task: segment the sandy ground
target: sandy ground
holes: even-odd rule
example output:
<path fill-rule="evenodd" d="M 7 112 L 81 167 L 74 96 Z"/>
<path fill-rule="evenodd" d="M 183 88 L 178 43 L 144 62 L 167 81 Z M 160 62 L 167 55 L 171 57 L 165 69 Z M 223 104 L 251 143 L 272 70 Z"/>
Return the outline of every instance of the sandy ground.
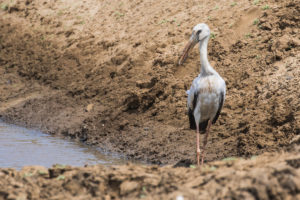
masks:
<path fill-rule="evenodd" d="M 227 85 L 227 94 L 225 104 L 218 122 L 212 128 L 207 148 L 207 163 L 230 157 L 240 157 L 247 158 L 267 152 L 277 152 L 282 150 L 296 152 L 290 145 L 300 133 L 300 92 L 299 77 L 300 45 L 299 32 L 300 4 L 298 0 L 288 0 L 284 1 L 268 0 L 253 1 L 241 0 L 235 3 L 224 0 L 181 1 L 177 0 L 157 1 L 149 0 L 139 1 L 95 0 L 83 1 L 61 0 L 52 1 L 14 0 L 1 0 L 0 19 L 0 117 L 5 121 L 41 130 L 48 133 L 68 137 L 115 152 L 119 152 L 131 158 L 138 159 L 157 164 L 188 165 L 195 162 L 195 132 L 189 129 L 186 113 L 186 91 L 199 72 L 199 53 L 195 47 L 186 63 L 182 66 L 177 66 L 176 61 L 191 33 L 192 26 L 204 21 L 211 27 L 212 35 L 209 45 L 209 61 L 225 80 Z M 187 182 L 194 171 L 190 169 L 170 169 L 174 174 L 179 173 Z M 271 163 L 275 163 L 280 154 L 273 153 L 264 155 Z M 254 163 L 251 169 L 253 173 L 251 177 L 260 176 Z M 299 182 L 296 187 L 290 195 L 299 193 Z M 163 196 L 169 190 L 160 190 L 156 193 Z M 136 192 L 129 192 L 128 197 L 138 197 Z M 158 169 L 167 174 L 169 168 Z M 211 189 L 210 194 L 217 194 L 218 190 Z M 265 171 L 269 164 L 260 164 Z M 283 190 L 290 187 L 277 185 Z M 294 176 L 298 176 L 299 172 L 295 169 Z M 241 170 L 246 170 L 247 166 L 242 166 Z M 124 166 L 124 170 L 133 167 Z M 202 177 L 201 173 L 193 176 Z M 94 167 L 96 171 L 103 168 Z M 244 184 L 256 183 L 249 181 Z M 270 170 L 270 176 L 275 175 Z M 147 166 L 140 169 L 147 170 Z"/>

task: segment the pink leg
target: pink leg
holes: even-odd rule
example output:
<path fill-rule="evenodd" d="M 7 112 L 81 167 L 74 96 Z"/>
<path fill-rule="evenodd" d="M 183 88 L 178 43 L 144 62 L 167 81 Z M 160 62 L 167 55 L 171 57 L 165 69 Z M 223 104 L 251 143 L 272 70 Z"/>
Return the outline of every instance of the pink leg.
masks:
<path fill-rule="evenodd" d="M 206 146 L 208 137 L 210 128 L 212 123 L 211 124 L 211 120 L 209 120 L 207 130 L 206 128 L 206 132 L 203 144 L 203 148 L 201 156 L 201 165 L 203 165 L 204 161 Z"/>
<path fill-rule="evenodd" d="M 200 166 L 200 141 L 199 143 L 200 137 L 199 128 L 198 124 L 196 125 L 197 129 L 197 133 L 196 131 L 197 137 L 197 142 L 196 140 L 197 146 L 197 165 Z"/>

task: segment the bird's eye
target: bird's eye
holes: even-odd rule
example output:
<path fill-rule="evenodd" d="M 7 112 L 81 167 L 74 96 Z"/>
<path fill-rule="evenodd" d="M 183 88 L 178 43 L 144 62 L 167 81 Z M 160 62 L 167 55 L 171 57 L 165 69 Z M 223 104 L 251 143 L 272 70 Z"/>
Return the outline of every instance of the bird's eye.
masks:
<path fill-rule="evenodd" d="M 198 30 L 196 33 L 196 35 L 199 35 L 200 34 L 202 30 Z"/>

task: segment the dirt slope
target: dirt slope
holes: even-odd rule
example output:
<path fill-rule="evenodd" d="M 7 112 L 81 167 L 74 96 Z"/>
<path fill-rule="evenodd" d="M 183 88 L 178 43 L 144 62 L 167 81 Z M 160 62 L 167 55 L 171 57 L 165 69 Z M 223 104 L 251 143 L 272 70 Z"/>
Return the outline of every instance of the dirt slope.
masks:
<path fill-rule="evenodd" d="M 188 129 L 186 111 L 186 96 L 185 91 L 199 71 L 199 54 L 196 47 L 184 66 L 176 66 L 177 58 L 189 36 L 194 25 L 200 22 L 208 23 L 213 33 L 209 45 L 209 58 L 213 66 L 226 79 L 227 91 L 225 106 L 218 122 L 213 128 L 208 145 L 207 162 L 231 156 L 250 156 L 269 151 L 277 151 L 288 145 L 290 140 L 299 133 L 299 98 L 299 43 L 299 2 L 294 0 L 282 1 L 269 0 L 256 2 L 243 0 L 236 3 L 230 3 L 226 0 L 214 1 L 128 1 L 105 0 L 77 1 L 66 0 L 46 1 L 17 0 L 17 1 L 1 1 L 0 69 L 1 75 L 0 94 L 1 106 L 0 110 L 1 118 L 7 121 L 37 128 L 52 134 L 59 134 L 78 139 L 90 144 L 98 145 L 108 150 L 119 152 L 136 159 L 142 159 L 154 163 L 173 164 L 181 160 L 195 160 L 195 133 Z"/>

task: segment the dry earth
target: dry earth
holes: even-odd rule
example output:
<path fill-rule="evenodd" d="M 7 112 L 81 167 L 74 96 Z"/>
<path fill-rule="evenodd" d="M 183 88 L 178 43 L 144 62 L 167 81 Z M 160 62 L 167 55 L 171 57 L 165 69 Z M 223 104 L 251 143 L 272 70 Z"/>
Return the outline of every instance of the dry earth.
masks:
<path fill-rule="evenodd" d="M 177 58 L 189 36 L 194 25 L 201 22 L 207 23 L 213 32 L 209 45 L 209 59 L 214 67 L 227 82 L 227 95 L 224 108 L 218 121 L 212 129 L 207 148 L 207 162 L 214 161 L 233 156 L 246 158 L 266 152 L 291 151 L 282 155 L 275 153 L 263 155 L 268 162 L 249 164 L 245 161 L 238 162 L 242 175 L 238 176 L 244 185 L 234 187 L 227 191 L 219 193 L 217 188 L 210 188 L 205 174 L 192 169 L 183 169 L 157 168 L 159 176 L 164 176 L 180 186 L 197 176 L 201 180 L 206 180 L 193 188 L 190 194 L 199 194 L 225 198 L 229 191 L 229 198 L 239 199 L 239 194 L 246 193 L 257 199 L 274 199 L 272 195 L 280 192 L 279 200 L 287 194 L 294 195 L 300 192 L 299 182 L 295 182 L 295 186 L 274 183 L 275 193 L 266 188 L 263 194 L 268 196 L 257 196 L 261 192 L 251 189 L 236 189 L 245 185 L 268 184 L 260 174 L 277 178 L 275 171 L 285 163 L 285 158 L 293 155 L 298 151 L 290 147 L 291 141 L 298 141 L 297 137 L 300 133 L 300 87 L 299 82 L 300 40 L 299 36 L 300 16 L 300 0 L 243 0 L 230 2 L 226 0 L 193 0 L 189 1 L 169 0 L 164 1 L 144 0 L 95 0 L 83 1 L 61 0 L 50 1 L 18 0 L 1 0 L 0 19 L 0 116 L 2 120 L 79 140 L 91 145 L 99 146 L 109 151 L 119 152 L 131 158 L 144 160 L 154 164 L 188 165 L 195 162 L 195 133 L 188 128 L 186 112 L 186 90 L 199 72 L 199 54 L 196 47 L 183 67 L 176 65 Z M 142 179 L 138 178 L 138 185 L 126 195 L 120 192 L 121 179 L 111 185 L 106 181 L 103 187 L 119 188 L 114 197 L 139 197 Z M 162 188 L 158 187 L 166 184 L 166 179 L 149 191 L 161 196 L 170 194 L 177 189 L 171 184 Z M 73 168 L 79 176 L 83 176 L 85 170 L 97 172 L 103 170 L 107 177 L 120 171 L 101 167 L 89 167 L 80 170 Z M 2 170 L 2 176 L 23 185 L 21 172 Z M 218 170 L 211 170 L 211 180 L 220 184 L 228 179 L 235 183 L 234 169 L 229 167 L 227 175 L 221 182 L 215 179 Z M 32 188 L 43 187 L 43 183 L 56 184 L 55 179 L 33 177 Z M 290 173 L 285 171 L 279 181 L 299 176 L 299 165 Z M 151 167 L 123 166 L 124 171 L 134 169 L 155 174 Z M 80 179 L 80 186 L 90 179 L 87 177 Z M 7 194 L 0 191 L 0 197 L 8 198 Z M 93 190 L 83 190 L 90 195 L 93 195 Z M 124 177 L 130 177 L 128 172 L 124 172 Z M 48 195 L 55 197 L 56 191 Z M 29 191 L 30 185 L 23 190 Z"/>
<path fill-rule="evenodd" d="M 0 199 L 106 199 L 177 199 L 199 199 L 203 200 L 212 199 L 270 199 L 274 200 L 285 199 L 300 199 L 300 159 L 299 155 L 293 154 L 265 154 L 261 156 L 247 160 L 240 159 L 236 160 L 217 161 L 212 162 L 200 171 L 199 168 L 177 168 L 167 167 L 130 165 L 107 168 L 102 166 L 87 166 L 83 168 L 79 168 L 57 165 L 48 169 L 37 166 L 26 167 L 19 171 L 12 169 L 0 169 Z M 272 158 L 276 155 L 276 159 Z"/>

